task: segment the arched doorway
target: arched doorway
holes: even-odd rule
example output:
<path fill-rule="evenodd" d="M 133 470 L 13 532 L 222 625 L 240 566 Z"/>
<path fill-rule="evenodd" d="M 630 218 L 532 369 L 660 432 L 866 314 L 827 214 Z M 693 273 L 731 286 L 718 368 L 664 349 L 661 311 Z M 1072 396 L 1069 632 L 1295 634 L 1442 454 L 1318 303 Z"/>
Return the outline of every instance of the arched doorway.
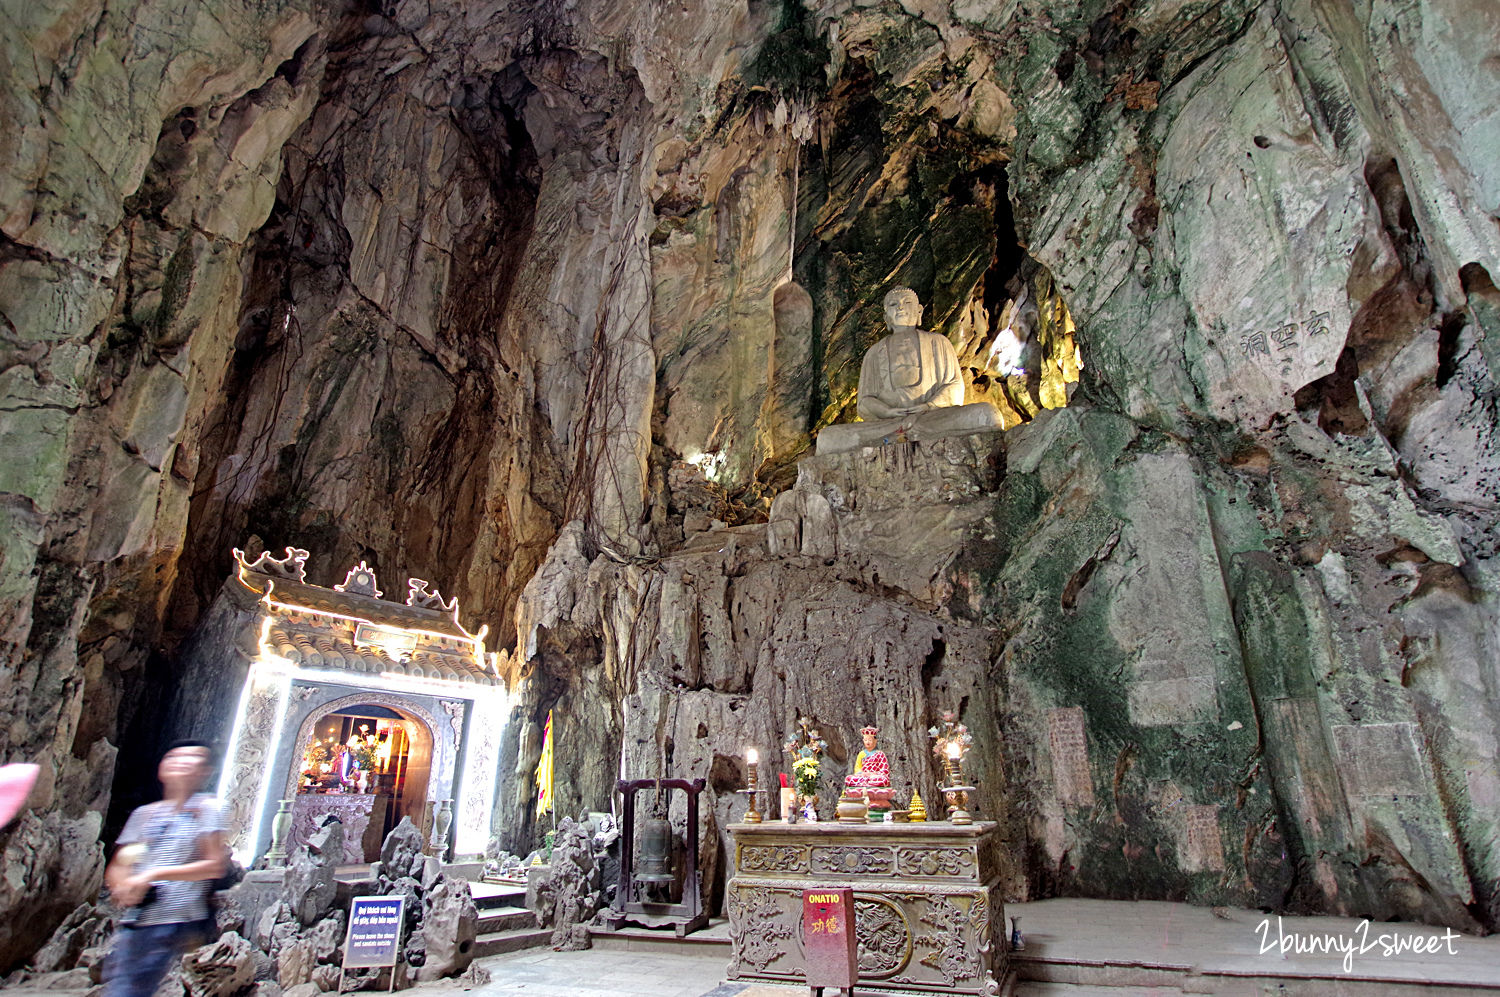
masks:
<path fill-rule="evenodd" d="M 359 800 L 368 800 L 369 834 L 364 836 L 364 861 L 377 860 L 380 841 L 406 816 L 422 829 L 433 775 L 434 735 L 429 718 L 377 692 L 336 700 L 311 713 L 300 727 L 288 780 L 287 796 L 314 797 L 329 810 L 343 809 Z M 293 811 L 313 812 L 303 805 Z"/>

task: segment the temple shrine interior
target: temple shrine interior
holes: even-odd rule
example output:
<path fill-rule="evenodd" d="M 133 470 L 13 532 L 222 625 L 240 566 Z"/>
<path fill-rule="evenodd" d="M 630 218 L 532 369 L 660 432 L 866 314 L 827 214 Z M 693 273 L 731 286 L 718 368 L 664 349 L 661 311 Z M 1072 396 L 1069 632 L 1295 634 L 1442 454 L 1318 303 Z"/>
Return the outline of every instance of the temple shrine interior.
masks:
<path fill-rule="evenodd" d="M 424 799 L 430 760 L 417 759 L 413 750 L 417 721 L 407 719 L 389 708 L 376 705 L 360 705 L 328 713 L 314 722 L 309 742 L 302 754 L 298 794 L 363 792 L 387 798 L 381 840 L 406 816 L 417 810 L 416 819 L 421 820 L 419 801 Z"/>

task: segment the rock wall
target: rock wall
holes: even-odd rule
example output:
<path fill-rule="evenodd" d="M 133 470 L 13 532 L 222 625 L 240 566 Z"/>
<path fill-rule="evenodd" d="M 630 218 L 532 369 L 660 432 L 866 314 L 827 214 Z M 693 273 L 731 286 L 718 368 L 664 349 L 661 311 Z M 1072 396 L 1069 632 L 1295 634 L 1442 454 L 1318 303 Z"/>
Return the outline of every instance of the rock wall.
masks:
<path fill-rule="evenodd" d="M 23 958 L 92 888 L 115 748 L 128 744 L 111 820 L 144 795 L 178 643 L 204 614 L 236 544 L 307 547 L 316 581 L 353 559 L 430 578 L 501 628 L 519 685 L 506 765 L 524 777 L 549 707 L 578 773 L 560 800 L 601 807 L 620 767 L 662 768 L 731 786 L 746 735 L 775 742 L 791 708 L 825 709 L 829 729 L 882 701 L 844 703 L 757 670 L 793 637 L 823 593 L 836 592 L 843 634 L 869 611 L 887 627 L 854 657 L 912 697 L 894 726 L 970 696 L 971 725 L 995 754 L 975 758 L 1033 842 L 1016 888 L 1281 903 L 1495 926 L 1496 773 L 1495 388 L 1500 191 L 1495 12 L 1479 0 L 1180 2 L 1077 0 L 714 0 L 687 8 L 611 0 L 344 9 L 317 3 L 57 3 L 28 6 L 4 38 L 0 188 L 1 475 L 0 608 L 5 757 L 45 763 L 33 808 L 6 835 L 5 909 L 41 912 L 0 934 L 0 964 Z M 860 354 L 879 334 L 879 297 L 895 282 L 914 286 L 965 357 L 972 390 L 1025 419 L 964 515 L 930 523 L 934 565 L 876 567 L 788 522 L 822 522 L 816 500 L 854 486 L 797 463 L 818 426 L 850 416 Z M 989 368 L 990 344 L 1029 328 L 1024 376 Z M 519 778 L 496 820 L 514 838 L 532 833 Z M 697 586 L 764 592 L 764 602 L 721 611 Z M 775 541 L 752 539 L 800 474 Z M 948 502 L 900 485 L 914 523 Z M 949 678 L 936 693 L 907 674 L 917 661 Z M 1053 414 L 1076 368 L 1084 375 L 1072 406 Z M 666 581 L 694 558 L 708 564 L 691 580 Z"/>
<path fill-rule="evenodd" d="M 1085 382 L 1073 405 L 1010 432 L 991 506 L 919 536 L 868 538 L 876 550 L 961 549 L 935 573 L 868 566 L 866 549 L 827 543 L 827 527 L 869 515 L 812 460 L 770 510 L 770 549 L 810 559 L 768 581 L 751 527 L 698 535 L 662 561 L 617 565 L 565 540 L 536 577 L 518 613 L 521 636 L 569 630 L 571 676 L 584 634 L 601 660 L 556 701 L 626 705 L 596 732 L 618 733 L 628 774 L 709 774 L 719 792 L 741 785 L 743 746 L 775 743 L 803 709 L 845 741 L 893 695 L 909 713 L 883 720 L 911 737 L 942 707 L 965 706 L 984 745 L 974 763 L 993 810 L 1027 846 L 1011 886 L 1016 893 L 1182 898 L 1494 927 L 1497 683 L 1493 651 L 1494 368 L 1487 352 L 1496 248 L 1490 138 L 1457 123 L 1492 117 L 1500 91 L 1487 68 L 1447 110 L 1439 67 L 1461 57 L 1453 35 L 1492 17 L 1469 5 L 1054 5 L 1025 12 L 1010 4 L 826 4 L 811 13 L 812 36 L 832 40 L 834 79 L 821 107 L 839 107 L 819 155 L 868 183 L 858 197 L 813 179 L 817 241 L 797 265 L 812 293 L 825 420 L 852 399 L 850 328 L 877 334 L 871 289 L 902 281 L 920 287 L 955 340 L 1002 275 L 999 251 L 946 287 L 908 210 L 942 225 L 952 207 L 922 196 L 923 167 L 903 169 L 925 132 L 900 130 L 903 111 L 943 143 L 964 141 L 991 82 L 1015 113 L 1000 126 L 1017 234 L 1065 298 L 1083 352 Z M 971 627 L 978 652 L 952 667 L 959 695 L 911 687 L 928 634 L 879 639 L 910 657 L 893 686 L 848 624 L 818 629 L 814 650 L 773 678 L 758 670 L 785 653 L 764 627 L 797 626 L 826 597 L 865 619 L 882 619 L 889 599 L 915 609 L 932 633 Z M 892 521 L 921 521 L 936 505 L 893 472 L 860 492 L 892 491 Z M 913 780 L 933 778 L 916 743 L 895 752 Z M 867 314 L 841 310 L 825 289 L 839 277 Z M 856 114 L 861 70 L 875 76 L 869 119 Z M 608 786 L 608 759 L 597 777 L 577 779 L 584 800 Z M 732 460 L 714 458 L 709 475 L 733 490 Z M 794 675 L 829 687 L 788 696 Z M 954 158 L 971 169 L 983 153 L 963 149 Z M 858 262 L 839 241 L 858 235 Z"/>
<path fill-rule="evenodd" d="M 43 765 L 31 810 L 0 835 L 8 870 L 0 894 L 0 963 L 8 967 L 35 949 L 71 906 L 92 898 L 99 886 L 99 835 L 123 717 L 158 695 L 151 652 L 183 548 L 202 411 L 217 393 L 243 286 L 239 255 L 270 210 L 284 141 L 313 106 L 317 75 L 299 73 L 297 55 L 316 29 L 315 9 L 307 3 L 230 4 L 218 9 L 170 0 L 135 4 L 41 3 L 11 12 L 2 46 L 0 226 L 0 440 L 4 441 L 0 543 L 0 693 L 11 707 L 0 741 L 5 757 Z"/>

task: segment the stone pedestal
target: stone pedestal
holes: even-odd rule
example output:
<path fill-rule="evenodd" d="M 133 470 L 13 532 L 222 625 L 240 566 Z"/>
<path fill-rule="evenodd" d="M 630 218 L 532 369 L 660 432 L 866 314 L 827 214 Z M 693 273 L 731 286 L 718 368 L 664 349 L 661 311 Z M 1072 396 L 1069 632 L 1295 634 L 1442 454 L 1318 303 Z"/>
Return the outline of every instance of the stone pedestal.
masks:
<path fill-rule="evenodd" d="M 936 823 L 922 825 L 734 824 L 729 829 L 734 842 L 734 873 L 727 886 L 726 899 L 732 944 L 729 978 L 801 985 L 806 980 L 805 953 L 801 937 L 802 891 L 818 887 L 853 888 L 860 971 L 857 992 L 998 995 L 1007 970 L 1003 902 L 999 892 L 1001 842 L 997 824 L 984 822 L 964 826 Z"/>

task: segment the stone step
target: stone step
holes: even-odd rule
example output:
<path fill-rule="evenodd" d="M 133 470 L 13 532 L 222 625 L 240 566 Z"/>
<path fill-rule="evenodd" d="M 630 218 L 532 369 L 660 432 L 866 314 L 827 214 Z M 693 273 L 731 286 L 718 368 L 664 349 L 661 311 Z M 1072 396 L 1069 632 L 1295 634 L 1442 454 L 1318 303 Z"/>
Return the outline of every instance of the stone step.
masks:
<path fill-rule="evenodd" d="M 476 940 L 474 949 L 476 958 L 504 954 L 530 948 L 544 947 L 550 944 L 552 933 L 550 929 L 540 929 L 534 928 L 515 928 L 502 931 L 481 934 Z"/>
<path fill-rule="evenodd" d="M 480 908 L 478 923 L 478 931 L 480 935 L 520 928 L 536 928 L 535 917 L 530 910 L 519 907 Z"/>
<path fill-rule="evenodd" d="M 496 908 L 525 906 L 526 887 L 521 886 L 470 881 L 471 894 L 477 907 L 481 910 Z"/>
<path fill-rule="evenodd" d="M 1178 995 L 1212 994 L 1216 997 L 1263 997 L 1266 993 L 1284 997 L 1324 997 L 1335 992 L 1341 997 L 1429 997 L 1500 992 L 1492 985 L 1460 976 L 1447 979 L 1400 980 L 1384 974 L 1353 972 L 1347 976 L 1337 972 L 1315 973 L 1292 967 L 1279 971 L 1216 970 L 1144 961 L 1068 960 L 1028 959 L 1024 952 L 1012 955 L 1012 966 L 1019 981 L 1017 997 L 1132 997 L 1137 994 Z"/>
<path fill-rule="evenodd" d="M 1013 997 L 1134 997 L 1149 994 L 1153 997 L 1182 997 L 1183 991 L 1175 988 L 1157 987 L 1143 989 L 1138 987 L 1113 987 L 1027 981 L 1019 981 L 1013 991 Z"/>
<path fill-rule="evenodd" d="M 666 954 L 695 955 L 721 955 L 727 961 L 730 955 L 730 943 L 727 918 L 713 918 L 707 927 L 678 939 L 672 929 L 651 929 L 628 924 L 615 931 L 601 926 L 589 928 L 593 947 L 610 950 L 652 951 Z"/>

